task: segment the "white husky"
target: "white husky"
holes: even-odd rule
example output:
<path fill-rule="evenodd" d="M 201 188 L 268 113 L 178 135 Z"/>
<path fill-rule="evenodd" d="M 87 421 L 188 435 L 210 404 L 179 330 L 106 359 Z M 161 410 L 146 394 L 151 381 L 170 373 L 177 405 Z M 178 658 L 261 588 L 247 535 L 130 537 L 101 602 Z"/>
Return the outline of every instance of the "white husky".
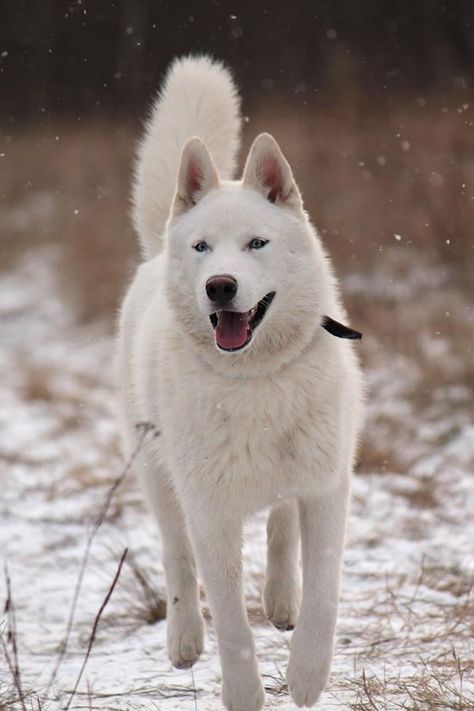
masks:
<path fill-rule="evenodd" d="M 137 421 L 152 421 L 162 434 L 142 451 L 138 466 L 147 499 L 157 517 L 162 537 L 168 601 L 168 654 L 175 667 L 194 665 L 203 649 L 204 626 L 200 608 L 195 559 L 203 579 L 217 635 L 222 668 L 224 705 L 231 711 L 258 711 L 265 700 L 243 594 L 241 562 L 242 521 L 246 515 L 268 506 L 268 569 L 263 597 L 266 614 L 276 627 L 294 631 L 287 677 L 290 693 L 297 706 L 313 706 L 327 683 L 332 658 L 351 471 L 362 414 L 362 380 L 351 344 L 333 335 L 358 335 L 336 322 L 345 318 L 328 258 L 308 218 L 290 168 L 273 137 L 265 133 L 256 138 L 248 156 L 242 180 L 231 180 L 240 135 L 239 97 L 227 69 L 206 57 L 175 60 L 154 107 L 139 152 L 134 190 L 134 218 L 145 258 L 126 296 L 121 315 L 119 354 L 126 447 L 133 448 Z M 300 592 L 299 538 L 302 543 L 303 586 Z"/>

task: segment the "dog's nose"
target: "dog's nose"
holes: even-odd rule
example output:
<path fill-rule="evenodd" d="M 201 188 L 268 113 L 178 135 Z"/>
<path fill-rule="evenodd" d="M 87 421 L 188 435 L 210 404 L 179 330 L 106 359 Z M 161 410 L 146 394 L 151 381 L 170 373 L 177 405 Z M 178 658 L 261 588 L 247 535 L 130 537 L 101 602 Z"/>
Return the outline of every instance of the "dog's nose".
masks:
<path fill-rule="evenodd" d="M 229 303 L 233 298 L 237 292 L 238 286 L 236 279 L 228 274 L 211 276 L 206 283 L 206 292 L 209 299 L 215 304 L 222 307 Z"/>

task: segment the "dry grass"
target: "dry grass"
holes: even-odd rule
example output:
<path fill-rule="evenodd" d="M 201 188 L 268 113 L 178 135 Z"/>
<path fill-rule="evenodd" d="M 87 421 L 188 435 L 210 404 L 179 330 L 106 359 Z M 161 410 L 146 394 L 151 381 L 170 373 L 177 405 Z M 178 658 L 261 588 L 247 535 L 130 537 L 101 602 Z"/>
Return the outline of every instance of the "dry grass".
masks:
<path fill-rule="evenodd" d="M 466 666 L 462 660 L 458 658 L 454 649 L 451 668 L 445 664 L 442 671 L 434 668 L 426 661 L 422 659 L 416 673 L 405 678 L 400 675 L 396 676 L 367 676 L 364 671 L 359 678 L 351 681 L 352 688 L 357 687 L 357 700 L 350 703 L 349 708 L 355 711 L 393 711 L 407 709 L 411 711 L 472 711 L 474 700 L 472 693 L 463 691 L 463 682 L 467 672 L 472 673 L 472 666 Z"/>
<path fill-rule="evenodd" d="M 16 690 L 14 685 L 8 683 L 4 683 L 0 681 L 0 711 L 13 711 L 20 701 L 20 698 L 17 690 Z"/>
<path fill-rule="evenodd" d="M 474 581 L 456 568 L 452 569 L 424 560 L 413 593 L 409 595 L 400 593 L 401 580 L 392 579 L 384 597 L 370 603 L 371 620 L 357 636 L 358 651 L 354 658 L 354 674 L 349 678 L 338 680 L 331 688 L 336 699 L 346 699 L 343 692 L 348 691 L 352 700 L 343 706 L 354 711 L 395 711 L 400 708 L 416 711 L 467 711 L 474 708 L 474 688 L 465 682 L 471 679 L 474 669 L 472 642 L 474 631 L 474 602 L 472 596 Z M 397 675 L 379 670 L 394 669 L 394 660 L 399 660 Z M 451 593 L 447 597 L 437 593 Z"/>
<path fill-rule="evenodd" d="M 387 430 L 391 433 L 391 437 L 383 436 L 376 434 L 373 430 L 368 428 L 363 432 L 359 449 L 357 463 L 355 471 L 377 473 L 383 474 L 389 472 L 406 472 L 411 464 L 410 458 L 405 456 L 403 451 L 400 451 L 399 443 L 400 426 L 398 423 L 394 423 L 392 419 L 385 418 L 382 416 L 376 416 L 373 420 L 371 425 L 376 425 L 378 430 L 383 429 Z"/>
<path fill-rule="evenodd" d="M 0 679 L 0 711 L 16 711 L 20 709 L 23 711 L 23 704 L 27 711 L 43 711 L 44 707 L 42 704 L 37 692 L 30 690 L 23 690 L 21 696 L 20 695 L 14 686 L 7 683 L 3 683 Z"/>
<path fill-rule="evenodd" d="M 250 120 L 245 127 L 245 146 L 260 130 L 270 130 L 276 135 L 293 165 L 308 208 L 341 272 L 363 271 L 383 262 L 385 250 L 397 243 L 394 234 L 402 236 L 399 245 L 416 260 L 421 247 L 426 258 L 455 266 L 457 283 L 468 278 L 474 258 L 470 234 L 474 206 L 472 192 L 474 138 L 472 134 L 472 110 L 465 97 L 434 97 L 421 101 L 415 97 L 376 107 L 299 105 L 292 110 L 289 102 L 249 111 Z M 5 154 L 0 182 L 0 194 L 7 210 L 2 222 L 4 260 L 10 260 L 28 245 L 56 241 L 67 246 L 63 280 L 65 291 L 78 306 L 83 318 L 93 318 L 113 311 L 138 253 L 128 220 L 131 171 L 135 144 L 140 130 L 138 124 L 116 125 L 90 123 L 70 124 L 33 129 L 23 133 L 4 133 Z"/>
<path fill-rule="evenodd" d="M 5 618 L 0 628 L 0 650 L 6 666 L 7 684 L 0 680 L 0 711 L 9 707 L 27 711 L 27 707 L 40 711 L 49 700 L 49 694 L 57 679 L 67 652 L 75 620 L 77 604 L 81 595 L 85 572 L 89 563 L 91 549 L 94 541 L 104 521 L 108 518 L 109 510 L 117 492 L 129 473 L 147 438 L 156 437 L 160 435 L 155 426 L 144 421 L 136 424 L 137 436 L 136 446 L 120 472 L 113 480 L 107 491 L 101 507 L 89 533 L 80 566 L 67 621 L 65 635 L 59 646 L 58 653 L 47 685 L 41 692 L 23 688 L 23 670 L 20 664 L 18 649 L 18 635 L 15 606 L 10 577 L 6 563 L 5 569 L 6 599 L 4 609 Z M 85 653 L 73 689 L 66 692 L 68 696 L 64 710 L 69 709 L 75 697 L 96 640 L 99 624 L 117 584 L 128 553 L 128 547 L 121 554 L 119 563 L 112 581 L 94 618 Z M 137 602 L 133 601 L 133 610 L 142 613 L 141 621 L 143 622 L 144 599 L 146 598 L 146 620 L 149 624 L 153 601 L 153 615 L 157 617 L 159 597 L 139 566 L 133 560 L 131 568 L 138 583 L 141 596 L 137 596 Z M 163 609 L 162 604 L 159 610 L 161 620 Z M 88 688 L 89 698 L 92 691 Z"/>
<path fill-rule="evenodd" d="M 22 396 L 25 401 L 35 401 L 52 402 L 56 397 L 49 378 L 43 370 L 36 368 L 27 368 L 24 372 L 24 381 L 22 385 Z"/>
<path fill-rule="evenodd" d="M 438 499 L 437 495 L 436 482 L 431 478 L 425 477 L 427 478 L 419 478 L 416 482 L 416 488 L 409 490 L 402 490 L 399 492 L 409 503 L 414 509 L 426 509 L 435 508 L 438 504 Z"/>
<path fill-rule="evenodd" d="M 108 618 L 110 625 L 114 627 L 118 626 L 134 629 L 144 624 L 152 625 L 165 619 L 167 606 L 165 593 L 161 591 L 153 573 L 138 562 L 131 552 L 129 554 L 118 591 L 119 610 Z"/>
<path fill-rule="evenodd" d="M 1 220 L 2 236 L 2 262 L 6 267 L 27 248 L 49 242 L 57 242 L 64 246 L 61 281 L 65 296 L 75 308 L 79 317 L 86 321 L 113 314 L 133 263 L 135 244 L 128 221 L 129 191 L 134 144 L 138 132 L 128 127 L 103 124 L 73 125 L 69 124 L 48 128 L 38 128 L 24 133 L 4 136 L 5 154 L 0 181 L 0 192 L 6 209 Z"/>
<path fill-rule="evenodd" d="M 400 242 L 409 253 L 421 247 L 435 257 L 459 267 L 464 260 L 472 262 L 474 255 L 469 239 L 470 223 L 473 215 L 472 190 L 473 163 L 468 158 L 474 147 L 472 132 L 472 106 L 462 109 L 463 105 L 457 97 L 431 97 L 424 107 L 412 99 L 363 111 L 352 107 L 304 107 L 291 115 L 280 107 L 270 107 L 250 121 L 249 130 L 252 134 L 269 127 L 281 142 L 293 166 L 311 214 L 340 268 L 353 270 L 380 263 L 385 249 L 398 242 L 394 235 L 400 235 Z"/>

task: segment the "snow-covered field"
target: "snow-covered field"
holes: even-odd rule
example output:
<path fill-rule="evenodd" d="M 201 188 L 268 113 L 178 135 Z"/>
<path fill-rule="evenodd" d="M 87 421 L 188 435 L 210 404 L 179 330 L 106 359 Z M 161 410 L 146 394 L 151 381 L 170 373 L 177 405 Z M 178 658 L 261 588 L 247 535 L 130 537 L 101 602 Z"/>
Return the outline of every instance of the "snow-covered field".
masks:
<path fill-rule="evenodd" d="M 28 251 L 12 270 L 1 275 L 0 306 L 0 496 L 1 558 L 8 563 L 16 621 L 16 636 L 23 691 L 37 693 L 43 709 L 65 709 L 82 663 L 96 615 L 110 587 L 125 547 L 129 550 L 118 583 L 102 616 L 82 680 L 69 708 L 190 710 L 209 711 L 220 708 L 220 676 L 214 631 L 208 615 L 206 650 L 193 670 L 172 670 L 165 651 L 166 621 L 149 622 L 162 612 L 153 592 L 163 590 L 160 545 L 154 523 L 147 514 L 132 475 L 128 475 L 117 491 L 93 540 L 67 648 L 51 690 L 47 689 L 63 640 L 89 533 L 124 465 L 119 453 L 112 362 L 114 340 L 106 323 L 78 324 L 58 283 L 60 252 L 55 246 Z M 354 480 L 335 657 L 330 685 L 318 705 L 322 709 L 474 709 L 474 602 L 471 596 L 474 567 L 474 518 L 472 390 L 456 364 L 466 356 L 452 338 L 420 329 L 420 342 L 426 356 L 421 367 L 409 349 L 394 351 L 368 332 L 361 345 L 369 381 L 367 439 Z M 292 635 L 272 628 L 263 616 L 260 597 L 264 575 L 265 514 L 247 522 L 244 552 L 248 608 L 267 689 L 266 708 L 294 709 L 283 682 Z M 343 282 L 345 298 L 392 301 L 394 310 L 408 299 L 411 317 L 426 323 L 426 305 L 473 324 L 472 306 L 445 285 L 446 273 L 433 269 L 406 271 L 402 282 L 385 266 L 373 279 L 350 273 Z M 19 708 L 6 662 L 0 657 L 0 709 Z M 430 379 L 427 393 L 422 384 L 428 362 L 435 373 L 447 365 L 455 372 L 448 387 Z M 0 629 L 11 658 L 6 613 Z M 38 708 L 36 696 L 26 696 L 25 708 Z M 1 573 L 0 598 L 6 599 L 6 580 Z M 378 456 L 366 467 L 374 450 Z"/>

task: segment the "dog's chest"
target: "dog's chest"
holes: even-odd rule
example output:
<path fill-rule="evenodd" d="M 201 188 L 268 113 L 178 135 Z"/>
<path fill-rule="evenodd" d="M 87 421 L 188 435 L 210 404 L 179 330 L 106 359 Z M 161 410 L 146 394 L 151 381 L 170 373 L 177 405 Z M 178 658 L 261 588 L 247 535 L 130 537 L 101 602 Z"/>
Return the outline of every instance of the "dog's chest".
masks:
<path fill-rule="evenodd" d="M 296 494 L 306 482 L 313 482 L 316 470 L 328 469 L 328 453 L 335 450 L 324 396 L 314 383 L 297 373 L 291 377 L 269 378 L 258 380 L 236 380 L 207 377 L 198 384 L 194 381 L 183 381 L 166 408 L 172 415 L 168 430 L 174 459 L 180 469 L 188 469 L 188 476 L 210 485 L 226 485 L 230 488 L 244 486 L 250 495 L 266 497 L 277 490 L 286 496 Z"/>
<path fill-rule="evenodd" d="M 284 458 L 289 454 L 291 433 L 300 421 L 307 420 L 310 407 L 310 400 L 307 394 L 296 387 L 292 389 L 276 382 L 255 382 L 250 381 L 222 388 L 218 387 L 207 392 L 207 407 L 206 430 L 211 442 L 218 442 L 221 456 L 224 447 L 235 461 L 250 467 L 269 459 L 274 464 L 278 458 Z"/>

